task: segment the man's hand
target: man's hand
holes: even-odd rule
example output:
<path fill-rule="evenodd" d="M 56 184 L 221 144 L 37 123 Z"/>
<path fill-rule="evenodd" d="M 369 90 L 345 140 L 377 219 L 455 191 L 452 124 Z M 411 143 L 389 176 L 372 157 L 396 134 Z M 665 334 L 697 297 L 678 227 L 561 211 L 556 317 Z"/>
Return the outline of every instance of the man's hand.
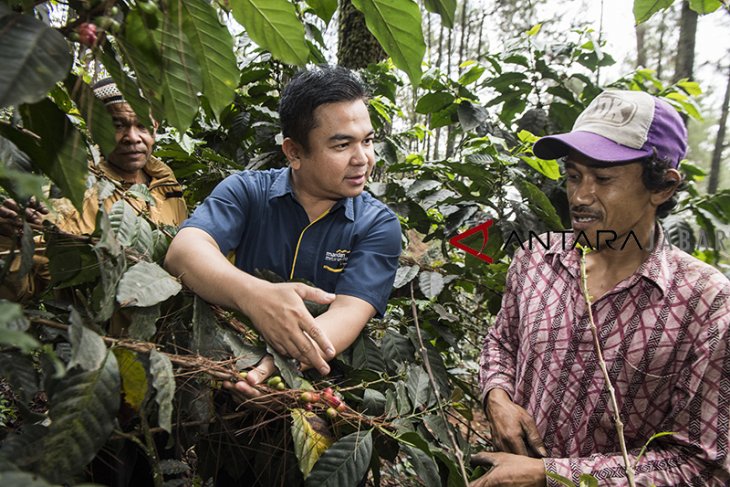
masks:
<path fill-rule="evenodd" d="M 504 452 L 525 456 L 540 456 L 544 458 L 547 454 L 542 439 L 534 420 L 525 409 L 513 403 L 506 392 L 501 389 L 492 389 L 488 394 L 486 402 L 486 413 L 491 426 L 493 443 L 496 448 Z"/>
<path fill-rule="evenodd" d="M 259 362 L 257 366 L 249 370 L 245 379 L 234 383 L 227 381 L 223 381 L 223 387 L 227 389 L 241 402 L 253 401 L 257 405 L 257 399 L 261 398 L 263 394 L 259 390 L 254 387 L 264 382 L 277 370 L 272 356 L 268 354 Z"/>
<path fill-rule="evenodd" d="M 325 376 L 330 370 L 326 360 L 333 359 L 336 353 L 331 341 L 318 325 L 304 304 L 304 299 L 323 304 L 330 304 L 336 296 L 316 288 L 299 283 L 268 283 L 262 280 L 262 285 L 248 298 L 242 309 L 262 335 L 265 341 L 281 354 L 297 359 L 304 365 L 315 368 Z"/>
<path fill-rule="evenodd" d="M 19 215 L 24 211 L 19 204 L 14 200 L 9 198 L 4 200 L 0 206 L 0 235 L 11 236 L 16 233 L 18 229 L 22 228 L 22 220 Z M 24 212 L 26 221 L 32 224 L 41 224 L 45 215 L 48 214 L 48 209 L 41 203 L 35 200 L 35 198 L 31 198 L 28 202 Z"/>
<path fill-rule="evenodd" d="M 471 456 L 472 466 L 482 466 L 489 470 L 485 475 L 470 483 L 470 487 L 491 487 L 495 486 L 508 487 L 544 487 L 546 483 L 546 478 L 544 464 L 542 460 L 507 453 L 493 452 L 484 452 Z"/>

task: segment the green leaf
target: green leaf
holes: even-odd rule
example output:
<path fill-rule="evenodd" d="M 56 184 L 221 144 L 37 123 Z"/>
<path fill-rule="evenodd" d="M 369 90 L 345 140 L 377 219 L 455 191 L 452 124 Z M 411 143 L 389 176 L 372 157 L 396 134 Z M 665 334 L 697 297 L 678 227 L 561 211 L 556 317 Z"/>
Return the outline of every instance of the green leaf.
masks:
<path fill-rule="evenodd" d="M 440 294 L 444 287 L 444 282 L 443 277 L 439 272 L 426 271 L 419 273 L 419 288 L 426 298 L 431 299 L 436 297 Z"/>
<path fill-rule="evenodd" d="M 161 427 L 170 434 L 172 431 L 172 424 L 173 402 L 176 387 L 172 364 L 168 357 L 153 348 L 150 353 L 150 366 L 149 370 L 152 377 L 152 385 L 156 391 L 155 400 L 158 405 L 158 420 Z"/>
<path fill-rule="evenodd" d="M 73 477 L 81 472 L 106 442 L 114 427 L 120 401 L 120 380 L 116 359 L 110 352 L 100 369 L 91 371 L 72 370 L 52 388 L 55 392 L 49 399 L 51 424 L 43 444 L 42 455 L 36 466 L 37 471 L 51 481 L 73 483 Z"/>
<path fill-rule="evenodd" d="M 332 445 L 333 441 L 331 437 L 316 431 L 311 422 L 322 421 L 314 412 L 307 412 L 302 409 L 296 408 L 291 411 L 292 422 L 291 429 L 295 453 L 299 462 L 299 467 L 305 479 L 308 477 L 314 466 L 324 451 L 325 451 Z"/>
<path fill-rule="evenodd" d="M 124 400 L 135 412 L 139 412 L 147 393 L 149 387 L 144 366 L 138 359 L 136 352 L 127 349 L 115 347 L 113 352 L 117 360 L 122 384 L 122 390 L 124 394 Z"/>
<path fill-rule="evenodd" d="M 292 361 L 283 357 L 270 346 L 267 346 L 268 353 L 272 355 L 275 364 L 282 378 L 287 385 L 292 388 L 301 389 L 304 381 L 301 373 L 294 365 Z"/>
<path fill-rule="evenodd" d="M 102 337 L 82 324 L 82 320 L 78 313 L 74 309 L 71 314 L 70 340 L 72 347 L 72 356 L 68 366 L 69 369 L 77 365 L 86 370 L 95 370 L 99 368 L 107 357 L 107 349 Z"/>
<path fill-rule="evenodd" d="M 561 230 L 563 226 L 561 221 L 554 207 L 548 198 L 538 187 L 526 180 L 519 179 L 514 182 L 524 199 L 526 199 L 531 210 L 545 222 L 549 226 L 551 230 Z"/>
<path fill-rule="evenodd" d="M 408 445 L 404 445 L 403 448 L 407 455 L 418 477 L 422 484 L 428 487 L 440 487 L 441 483 L 438 468 L 434 460 L 420 449 Z"/>
<path fill-rule="evenodd" d="M 109 211 L 109 222 L 116 238 L 119 244 L 124 247 L 133 247 L 138 237 L 139 229 L 138 217 L 136 212 L 129 203 L 127 203 L 123 198 L 114 203 Z"/>
<path fill-rule="evenodd" d="M 306 0 L 306 3 L 313 9 L 317 16 L 321 18 L 326 24 L 330 24 L 329 23 L 337 8 L 338 4 L 338 0 Z"/>
<path fill-rule="evenodd" d="M 181 20 L 182 12 L 177 8 L 179 0 L 171 2 L 170 14 L 164 17 L 160 50 L 162 58 L 162 98 L 168 122 L 182 133 L 187 130 L 198 112 L 199 102 L 197 97 L 203 86 L 201 75 L 201 70 L 193 53 L 193 49 L 183 30 L 188 28 Z M 211 52 L 205 54 L 212 56 Z"/>
<path fill-rule="evenodd" d="M 558 180 L 560 177 L 560 168 L 559 163 L 555 160 L 545 160 L 525 155 L 521 155 L 520 158 L 531 167 L 540 173 L 552 180 Z"/>
<path fill-rule="evenodd" d="M 25 332 L 29 326 L 27 319 L 23 316 L 22 308 L 19 304 L 9 302 L 4 300 L 0 300 L 0 344 L 20 349 L 21 352 L 27 354 L 40 347 L 40 343 L 30 335 Z"/>
<path fill-rule="evenodd" d="M 94 94 L 90 86 L 75 76 L 71 75 L 66 80 L 66 88 L 76 104 L 78 108 L 79 112 L 86 122 L 87 129 L 90 131 L 94 140 L 98 145 L 103 155 L 108 158 L 109 154 L 114 151 L 116 144 L 116 130 L 111 116 L 103 104 Z"/>
<path fill-rule="evenodd" d="M 51 28 L 32 16 L 15 13 L 9 13 L 0 17 L 0 90 L 0 107 L 38 102 L 59 81 L 65 78 L 71 67 L 72 59 L 66 39 L 55 29 Z"/>
<path fill-rule="evenodd" d="M 441 91 L 437 92 L 428 93 L 419 99 L 415 109 L 417 113 L 426 114 L 439 111 L 445 108 L 449 105 L 454 102 L 454 96 L 450 93 Z"/>
<path fill-rule="evenodd" d="M 372 453 L 372 430 L 355 432 L 340 439 L 324 452 L 315 465 L 305 483 L 306 487 L 334 487 L 358 485 L 367 471 Z"/>
<path fill-rule="evenodd" d="M 389 0 L 352 0 L 352 4 L 364 14 L 367 27 L 391 58 L 396 66 L 406 72 L 413 85 L 418 85 L 421 77 L 421 65 L 426 48 L 421 27 L 422 21 L 419 6 L 411 0 L 403 0 L 396 2 Z"/>
<path fill-rule="evenodd" d="M 459 84 L 464 86 L 470 84 L 479 80 L 482 75 L 486 69 L 484 66 L 478 64 L 473 66 L 461 75 L 458 81 Z"/>
<path fill-rule="evenodd" d="M 405 337 L 396 333 L 392 330 L 388 329 L 382 339 L 382 349 L 384 357 L 391 369 L 395 370 L 398 364 L 413 362 L 415 350 L 411 342 Z"/>
<path fill-rule="evenodd" d="M 129 318 L 131 323 L 128 329 L 129 337 L 137 340 L 148 341 L 153 337 L 157 330 L 156 323 L 160 316 L 160 306 L 156 305 L 151 307 L 134 307 L 126 308 L 124 315 Z"/>
<path fill-rule="evenodd" d="M 596 478 L 589 474 L 581 474 L 579 477 L 579 487 L 598 487 L 599 485 L 598 481 Z"/>
<path fill-rule="evenodd" d="M 88 166 L 86 145 L 80 133 L 73 125 L 67 116 L 51 100 L 45 99 L 37 103 L 30 105 L 22 105 L 21 110 L 25 128 L 39 136 L 41 154 L 37 157 L 32 159 L 33 165 L 42 171 L 55 183 L 79 210 L 82 208 L 88 171 Z"/>
<path fill-rule="evenodd" d="M 648 20 L 655 13 L 672 5 L 675 0 L 634 0 L 633 11 L 636 25 L 640 24 Z"/>
<path fill-rule="evenodd" d="M 408 368 L 408 375 L 406 385 L 409 397 L 413 406 L 413 411 L 415 411 L 422 406 L 427 406 L 430 401 L 433 397 L 432 388 L 427 372 L 421 367 L 417 365 L 414 365 Z"/>
<path fill-rule="evenodd" d="M 157 264 L 142 261 L 136 264 L 126 271 L 119 282 L 116 297 L 121 307 L 130 306 L 139 306 L 144 307 L 151 306 L 163 301 L 176 294 L 182 289 L 180 283 Z"/>
<path fill-rule="evenodd" d="M 385 410 L 386 398 L 382 393 L 374 389 L 365 389 L 363 395 L 362 408 L 365 413 L 370 416 L 378 416 L 383 414 Z"/>
<path fill-rule="evenodd" d="M 696 12 L 701 15 L 711 13 L 719 8 L 724 4 L 719 0 L 689 0 L 690 9 Z"/>
<path fill-rule="evenodd" d="M 351 347 L 352 347 L 352 367 L 359 369 L 367 369 L 375 371 L 385 371 L 385 364 L 382 357 L 382 352 L 372 339 L 365 333 L 361 333 Z"/>
<path fill-rule="evenodd" d="M 201 70 L 204 93 L 217 119 L 225 107 L 232 103 L 240 74 L 237 65 L 233 49 L 234 41 L 227 27 L 221 24 L 214 8 L 205 0 L 180 0 L 172 3 L 174 7 L 179 5 L 182 13 L 184 30 Z"/>
<path fill-rule="evenodd" d="M 297 16 L 294 6 L 288 0 L 231 0 L 231 6 L 234 18 L 245 27 L 246 31 L 252 40 L 261 47 L 270 52 L 276 58 L 288 64 L 305 65 L 309 56 L 309 49 L 305 40 L 304 26 Z"/>
<path fill-rule="evenodd" d="M 424 5 L 427 10 L 432 13 L 437 13 L 441 18 L 443 25 L 449 28 L 453 28 L 455 16 L 455 12 L 457 4 L 457 0 L 424 0 Z"/>

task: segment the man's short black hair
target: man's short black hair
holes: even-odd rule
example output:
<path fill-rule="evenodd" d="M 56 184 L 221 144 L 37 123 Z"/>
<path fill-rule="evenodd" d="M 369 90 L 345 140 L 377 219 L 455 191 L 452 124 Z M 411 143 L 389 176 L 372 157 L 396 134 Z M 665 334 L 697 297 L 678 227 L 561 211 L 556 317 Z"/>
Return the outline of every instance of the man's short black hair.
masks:
<path fill-rule="evenodd" d="M 346 101 L 367 100 L 367 93 L 364 84 L 354 72 L 339 66 L 319 65 L 313 68 L 298 72 L 283 90 L 279 105 L 279 113 L 282 132 L 283 136 L 290 138 L 300 144 L 306 151 L 310 150 L 308 136 L 310 131 L 315 128 L 314 110 L 318 107 L 325 104 Z"/>
<path fill-rule="evenodd" d="M 670 187 L 675 183 L 671 180 L 667 180 L 666 175 L 667 171 L 672 168 L 671 162 L 655 155 L 641 160 L 642 168 L 642 180 L 645 187 L 651 191 L 662 191 Z M 664 218 L 670 214 L 673 209 L 677 206 L 679 197 L 678 193 L 686 188 L 686 181 L 682 175 L 682 180 L 669 199 L 657 207 L 656 214 L 656 218 Z"/>

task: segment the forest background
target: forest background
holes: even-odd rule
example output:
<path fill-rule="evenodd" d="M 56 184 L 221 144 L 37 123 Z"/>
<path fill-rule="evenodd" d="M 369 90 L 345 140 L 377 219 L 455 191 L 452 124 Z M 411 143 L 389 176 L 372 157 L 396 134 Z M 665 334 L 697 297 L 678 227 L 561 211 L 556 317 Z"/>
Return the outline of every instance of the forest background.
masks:
<path fill-rule="evenodd" d="M 718 0 L 634 1 L 636 49 L 617 63 L 605 44 L 608 33 L 584 14 L 594 2 L 522 0 L 295 0 L 163 1 L 69 0 L 65 2 L 4 1 L 0 6 L 0 181 L 4 194 L 23 202 L 31 196 L 45 200 L 48 184 L 79 206 L 87 185 L 96 183 L 102 196 L 114 187 L 88 173 L 87 162 L 114 148 L 113 125 L 86 83 L 111 74 L 144 124 L 162 122 L 155 154 L 172 166 L 193 209 L 221 179 L 236 171 L 282 166 L 276 111 L 281 86 L 305 63 L 336 62 L 360 71 L 372 91 L 370 106 L 377 137 L 377 166 L 368 189 L 392 207 L 401 218 L 405 251 L 385 318 L 372 321 L 350 350 L 338 357 L 336 377 L 303 376 L 277 356 L 283 384 L 268 384 L 266 406 L 235 408 L 218 389 L 218 380 L 236 378 L 267 351 L 244 317 L 210 306 L 187 291 L 159 266 L 175 228 L 159 228 L 122 201 L 100 216 L 97 232 L 91 238 L 63 235 L 51 226 L 36 227 L 26 222 L 14 248 L 2 255 L 1 281 L 15 256 L 21 256 L 20 273 L 31 271 L 34 253 L 48 255 L 51 289 L 27 303 L 0 302 L 0 423 L 0 485 L 43 485 L 80 483 L 89 462 L 99 455 L 124 460 L 118 445 L 131 440 L 150 464 L 156 485 L 208 485 L 223 475 L 269 486 L 305 480 L 307 485 L 355 485 L 367 473 L 369 484 L 462 485 L 472 475 L 468 455 L 490 446 L 483 427 L 475 381 L 480 342 L 499 308 L 506 270 L 517 242 L 504 243 L 512 232 L 562 230 L 568 222 L 559 163 L 535 158 L 529 147 L 538 135 L 569 130 L 576 117 L 603 88 L 641 89 L 665 98 L 688 119 L 692 147 L 683 167 L 690 183 L 678 209 L 663 223 L 672 242 L 727 272 L 730 216 L 726 129 L 730 99 L 730 55 L 711 65 L 697 65 L 699 13 L 729 26 L 728 3 Z M 465 243 L 493 258 L 490 265 L 449 245 L 451 236 L 493 218 L 485 248 L 479 234 Z M 130 324 L 124 336 L 109 336 L 109 319 L 123 313 Z M 125 198 L 150 199 L 144 186 L 129 189 Z M 728 40 L 727 27 L 715 43 Z"/>

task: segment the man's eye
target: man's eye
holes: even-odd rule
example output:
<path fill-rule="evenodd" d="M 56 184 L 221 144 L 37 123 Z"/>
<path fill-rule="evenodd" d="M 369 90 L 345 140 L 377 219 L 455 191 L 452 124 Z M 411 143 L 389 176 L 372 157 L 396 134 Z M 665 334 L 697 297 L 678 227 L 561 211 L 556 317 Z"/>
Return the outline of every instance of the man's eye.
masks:
<path fill-rule="evenodd" d="M 373 144 L 374 140 L 373 138 L 366 138 L 363 142 L 364 144 L 368 146 Z"/>
<path fill-rule="evenodd" d="M 610 177 L 606 176 L 596 176 L 596 181 L 600 183 L 605 183 L 610 181 L 611 179 Z"/>
<path fill-rule="evenodd" d="M 138 131 L 143 132 L 148 132 L 147 127 L 142 124 L 138 124 L 136 127 Z"/>
<path fill-rule="evenodd" d="M 347 143 L 341 143 L 343 144 L 339 144 L 335 145 L 335 148 L 339 150 L 342 150 L 347 148 L 349 144 Z"/>

